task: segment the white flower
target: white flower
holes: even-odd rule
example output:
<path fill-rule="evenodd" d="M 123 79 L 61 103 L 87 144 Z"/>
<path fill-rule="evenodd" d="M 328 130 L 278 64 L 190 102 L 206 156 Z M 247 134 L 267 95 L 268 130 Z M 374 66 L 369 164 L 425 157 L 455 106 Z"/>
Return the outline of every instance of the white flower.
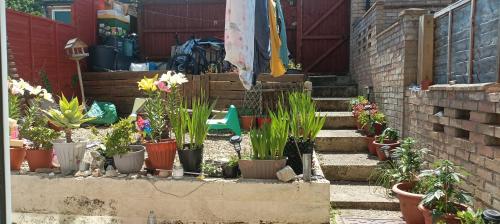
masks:
<path fill-rule="evenodd" d="M 35 87 L 31 87 L 33 88 L 29 89 L 31 95 L 36 96 L 40 95 L 41 92 L 42 94 L 42 88 L 41 86 L 37 86 Z"/>
<path fill-rule="evenodd" d="M 47 90 L 45 89 L 42 90 L 43 96 L 43 98 L 48 101 L 50 102 L 54 102 L 53 99 L 52 94 L 47 92 Z"/>
<path fill-rule="evenodd" d="M 160 81 L 165 82 L 168 86 L 168 88 L 175 87 L 178 85 L 182 85 L 183 83 L 187 83 L 188 81 L 184 74 L 180 73 L 176 73 L 172 71 L 168 71 L 166 74 L 162 74 L 161 78 L 160 76 Z"/>
<path fill-rule="evenodd" d="M 18 83 L 19 89 L 26 91 L 26 90 L 30 91 L 30 89 L 34 88 L 27 82 L 26 82 L 22 79 L 20 79 Z"/>

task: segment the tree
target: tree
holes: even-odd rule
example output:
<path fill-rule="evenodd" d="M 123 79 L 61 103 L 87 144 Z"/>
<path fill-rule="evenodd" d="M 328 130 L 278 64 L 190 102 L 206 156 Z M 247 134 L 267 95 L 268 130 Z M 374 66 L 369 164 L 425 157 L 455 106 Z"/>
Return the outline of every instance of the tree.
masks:
<path fill-rule="evenodd" d="M 43 10 L 39 0 L 7 0 L 6 3 L 7 8 L 9 8 L 18 11 L 27 13 L 38 16 L 42 16 L 43 14 Z"/>

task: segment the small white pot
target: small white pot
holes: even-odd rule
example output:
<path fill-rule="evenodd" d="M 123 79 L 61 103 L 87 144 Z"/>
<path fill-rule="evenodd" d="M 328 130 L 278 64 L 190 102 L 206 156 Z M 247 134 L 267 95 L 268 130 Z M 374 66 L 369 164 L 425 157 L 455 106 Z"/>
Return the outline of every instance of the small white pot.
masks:
<path fill-rule="evenodd" d="M 138 172 L 142 169 L 145 157 L 145 147 L 141 145 L 132 145 L 128 147 L 132 150 L 131 151 L 125 154 L 121 155 L 117 155 L 113 156 L 114 162 L 117 169 L 121 174 L 136 173 Z"/>
<path fill-rule="evenodd" d="M 63 141 L 53 142 L 54 149 L 56 153 L 58 161 L 60 165 L 61 171 L 63 174 L 67 175 L 79 170 L 79 166 L 83 158 L 86 148 L 86 142 L 80 142 L 66 143 Z"/>

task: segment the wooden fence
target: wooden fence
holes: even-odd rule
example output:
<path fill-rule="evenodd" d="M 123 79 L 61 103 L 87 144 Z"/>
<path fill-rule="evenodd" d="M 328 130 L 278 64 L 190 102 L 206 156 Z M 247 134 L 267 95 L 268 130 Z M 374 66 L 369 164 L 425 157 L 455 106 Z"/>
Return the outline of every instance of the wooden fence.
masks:
<path fill-rule="evenodd" d="M 112 102 L 117 106 L 119 115 L 126 115 L 130 113 L 135 98 L 144 96 L 138 89 L 137 82 L 145 76 L 150 78 L 156 74 L 166 73 L 165 71 L 133 72 L 128 71 L 124 72 L 91 72 L 83 74 L 83 78 L 85 93 L 89 101 L 95 100 Z M 230 105 L 234 105 L 238 108 L 242 108 L 244 104 L 245 90 L 236 73 L 225 73 L 221 74 L 187 75 L 189 82 L 182 86 L 182 93 L 189 106 L 192 99 L 200 97 L 203 91 L 205 95 L 212 102 L 216 102 L 216 109 L 225 109 Z M 268 108 L 273 109 L 279 96 L 285 92 L 302 89 L 305 79 L 304 75 L 300 74 L 294 74 L 275 78 L 269 75 L 260 75 L 258 79 L 262 84 L 262 108 Z"/>
<path fill-rule="evenodd" d="M 500 30 L 500 1 L 496 0 L 460 0 L 438 12 L 432 17 L 428 17 L 421 20 L 420 39 L 420 58 L 419 71 L 422 78 L 433 80 L 434 84 L 446 84 L 451 81 L 464 84 L 469 83 L 476 83 L 497 82 L 500 75 L 499 64 L 500 47 L 498 41 Z M 431 38 L 427 38 L 422 33 L 432 33 Z M 425 60 L 425 58 L 433 58 L 433 60 Z"/>

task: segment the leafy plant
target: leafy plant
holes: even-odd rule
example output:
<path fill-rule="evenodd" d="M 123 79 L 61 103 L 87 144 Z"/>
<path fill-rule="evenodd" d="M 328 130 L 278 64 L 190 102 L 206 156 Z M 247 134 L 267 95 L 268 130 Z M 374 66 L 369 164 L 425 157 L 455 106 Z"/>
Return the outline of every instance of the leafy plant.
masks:
<path fill-rule="evenodd" d="M 238 111 L 240 116 L 252 116 L 256 114 L 254 110 L 251 108 L 247 106 L 245 106 L 240 110 Z"/>
<path fill-rule="evenodd" d="M 432 181 L 431 182 L 430 187 L 426 193 L 422 201 L 423 205 L 430 210 L 434 219 L 438 219 L 446 214 L 455 214 L 460 211 L 458 204 L 471 204 L 471 198 L 470 194 L 458 188 L 458 185 L 464 176 L 459 171 L 460 167 L 456 166 L 449 160 L 444 160 L 436 163 L 437 167 L 433 170 L 424 170 L 418 177 L 430 177 Z"/>
<path fill-rule="evenodd" d="M 19 96 L 9 93 L 8 97 L 9 113 L 9 118 L 17 120 L 21 117 L 21 100 Z"/>
<path fill-rule="evenodd" d="M 201 164 L 203 174 L 205 174 L 210 177 L 221 177 L 222 175 L 222 167 L 219 165 L 213 162 L 207 162 Z"/>
<path fill-rule="evenodd" d="M 357 97 L 350 100 L 350 106 L 352 110 L 356 105 L 364 105 L 368 104 L 368 100 L 363 96 L 357 96 Z"/>
<path fill-rule="evenodd" d="M 290 123 L 289 121 L 291 135 L 296 138 L 302 138 L 306 140 L 308 139 L 314 141 L 317 135 L 322 128 L 326 120 L 326 116 L 320 117 L 316 115 L 316 105 L 312 99 L 310 95 L 304 92 L 294 92 L 289 94 L 290 118 Z"/>
<path fill-rule="evenodd" d="M 409 183 L 415 183 L 414 187 L 409 191 L 413 193 L 423 193 L 426 191 L 428 184 L 428 179 L 417 177 L 420 173 L 423 164 L 425 163 L 424 156 L 427 152 L 427 149 L 414 149 L 415 140 L 411 138 L 407 138 L 403 140 L 401 147 L 396 148 L 393 153 L 394 161 L 388 161 L 383 163 L 382 166 L 377 167 L 371 176 L 376 178 L 375 184 L 385 187 L 386 189 L 390 189 L 394 184 L 406 182 Z"/>
<path fill-rule="evenodd" d="M 83 107 L 79 103 L 78 98 L 72 98 L 70 102 L 65 98 L 64 93 L 59 101 L 59 109 L 51 109 L 48 111 L 43 111 L 48 119 L 55 125 L 59 127 L 64 129 L 67 144 L 73 142 L 72 137 L 72 129 L 79 128 L 81 124 L 92 120 L 95 118 L 86 118 L 85 119 L 86 115 L 83 111 Z"/>
<path fill-rule="evenodd" d="M 385 116 L 384 114 L 380 112 L 376 112 L 371 115 L 371 117 L 374 123 L 375 122 L 381 124 L 385 123 Z"/>
<path fill-rule="evenodd" d="M 288 123 L 290 116 L 280 103 L 278 106 L 278 112 L 270 112 L 271 122 L 270 124 L 266 124 L 260 129 L 255 129 L 250 131 L 250 137 L 252 145 L 253 151 L 253 159 L 262 159 L 260 160 L 269 159 L 281 159 L 283 156 L 285 146 L 288 139 L 289 129 Z"/>
<path fill-rule="evenodd" d="M 457 212 L 457 216 L 460 220 L 462 224 L 485 224 L 485 223 L 482 217 L 482 210 L 478 209 L 475 213 L 473 209 L 469 208 L 465 211 L 459 211 Z"/>
<path fill-rule="evenodd" d="M 111 127 L 111 131 L 107 134 L 104 140 L 104 144 L 105 148 L 104 152 L 107 157 L 112 157 L 115 155 L 121 155 L 126 153 L 130 151 L 129 146 L 134 140 L 135 126 L 131 117 L 126 119 L 122 119 Z"/>
<path fill-rule="evenodd" d="M 48 80 L 48 75 L 44 68 L 40 69 L 39 74 L 42 84 L 43 88 L 45 88 L 46 89 L 48 93 L 52 93 L 53 89 L 49 79 Z M 77 77 L 78 79 L 78 76 Z"/>
<path fill-rule="evenodd" d="M 158 88 L 156 83 L 158 79 L 158 75 L 156 75 L 152 78 L 147 78 L 145 77 L 137 83 L 140 90 L 144 91 L 147 97 L 143 109 L 148 119 L 150 128 L 146 135 L 150 137 L 151 141 L 155 142 L 159 142 L 164 131 L 166 126 L 167 118 L 167 114 L 166 103 L 162 96 L 162 91 L 158 91 Z"/>
<path fill-rule="evenodd" d="M 231 156 L 227 164 L 225 165 L 229 167 L 234 167 L 238 166 L 239 159 L 237 158 L 239 157 L 232 155 L 234 156 Z"/>
<path fill-rule="evenodd" d="M 36 150 L 47 149 L 52 149 L 52 141 L 58 138 L 60 134 L 47 126 L 47 118 L 41 115 L 40 102 L 41 104 L 41 98 L 34 98 L 31 103 L 26 110 L 24 118 L 22 123 L 19 128 L 20 136 L 29 140 L 33 143 L 32 148 Z"/>
<path fill-rule="evenodd" d="M 382 133 L 377 140 L 378 143 L 384 143 L 384 139 L 385 140 L 397 141 L 399 139 L 399 135 L 398 132 L 394 129 L 390 128 L 386 128 Z"/>
<path fill-rule="evenodd" d="M 27 13 L 38 16 L 42 16 L 43 14 L 43 10 L 42 6 L 38 0 L 7 0 L 6 3 L 6 7 L 14 10 Z"/>
<path fill-rule="evenodd" d="M 208 133 L 208 126 L 207 121 L 211 115 L 214 104 L 209 104 L 202 94 L 202 97 L 198 99 L 193 99 L 192 104 L 192 115 L 187 117 L 187 125 L 189 132 L 191 149 L 199 149 L 203 147 L 203 143 L 205 140 Z"/>

